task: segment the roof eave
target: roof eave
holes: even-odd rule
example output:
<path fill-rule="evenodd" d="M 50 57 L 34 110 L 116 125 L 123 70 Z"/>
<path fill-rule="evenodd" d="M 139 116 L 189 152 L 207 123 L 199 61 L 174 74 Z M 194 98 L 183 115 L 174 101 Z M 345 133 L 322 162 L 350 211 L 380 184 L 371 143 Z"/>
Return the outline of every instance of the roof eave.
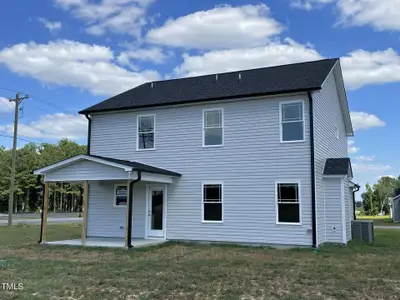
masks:
<path fill-rule="evenodd" d="M 106 112 L 121 111 L 135 109 L 151 108 L 156 107 L 164 107 L 174 105 L 197 103 L 206 102 L 235 99 L 265 96 L 280 95 L 298 93 L 305 93 L 313 91 L 321 90 L 321 86 L 317 87 L 312 87 L 308 88 L 291 90 L 287 90 L 276 92 L 253 94 L 242 95 L 231 97 L 224 97 L 204 99 L 194 100 L 180 101 L 168 103 L 158 104 L 152 104 L 146 105 L 125 107 L 105 109 L 95 109 L 91 110 L 90 107 L 86 109 L 82 110 L 77 113 L 84 115 L 95 113 L 99 113 Z"/>

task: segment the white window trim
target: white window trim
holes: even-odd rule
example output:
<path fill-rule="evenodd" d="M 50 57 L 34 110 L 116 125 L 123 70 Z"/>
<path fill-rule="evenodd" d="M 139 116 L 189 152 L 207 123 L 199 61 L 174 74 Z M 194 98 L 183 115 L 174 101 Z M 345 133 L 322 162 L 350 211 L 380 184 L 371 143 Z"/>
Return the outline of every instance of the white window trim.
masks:
<path fill-rule="evenodd" d="M 224 222 L 224 199 L 223 201 L 224 195 L 224 183 L 221 181 L 204 181 L 206 182 L 202 182 L 201 187 L 201 217 L 202 223 L 211 223 L 220 224 Z M 204 220 L 204 185 L 221 185 L 221 210 L 222 212 L 221 217 L 221 221 L 214 221 Z"/>
<path fill-rule="evenodd" d="M 128 194 L 129 192 L 127 184 L 114 184 L 114 190 L 113 203 L 113 207 L 116 208 L 125 208 L 128 206 L 126 205 L 116 205 L 116 195 L 117 187 L 127 187 L 127 192 Z M 128 198 L 129 196 L 127 193 L 127 202 L 130 200 Z"/>
<path fill-rule="evenodd" d="M 340 133 L 339 129 L 337 125 L 335 125 L 335 136 L 338 141 L 340 138 Z"/>
<path fill-rule="evenodd" d="M 302 194 L 301 181 L 299 180 L 281 180 L 279 181 L 275 181 L 275 203 L 276 223 L 278 225 L 282 225 L 301 226 L 302 224 Z M 279 222 L 278 193 L 278 184 L 286 184 L 298 184 L 299 204 L 299 221 L 301 221 L 297 223 L 287 222 Z"/>
<path fill-rule="evenodd" d="M 136 136 L 136 151 L 154 151 L 156 147 L 156 115 L 154 114 L 143 114 L 141 115 L 137 115 L 137 119 Z M 140 149 L 139 146 L 139 119 L 143 117 L 152 117 L 154 118 L 154 122 L 153 131 L 154 137 L 153 148 Z"/>
<path fill-rule="evenodd" d="M 304 100 L 293 100 L 289 101 L 280 101 L 279 104 L 279 118 L 280 138 L 280 143 L 296 143 L 305 142 L 306 129 L 305 120 L 305 104 Z M 302 140 L 284 141 L 283 140 L 283 119 L 282 121 L 283 115 L 282 108 L 284 104 L 290 104 L 292 103 L 302 103 L 302 110 L 303 134 L 303 138 Z M 299 121 L 294 121 L 297 122 L 301 122 Z"/>
<path fill-rule="evenodd" d="M 202 141 L 203 139 L 202 146 L 205 148 L 219 147 L 223 147 L 224 145 L 224 109 L 222 108 L 211 108 L 207 109 L 203 109 L 202 112 Z M 205 145 L 205 113 L 211 111 L 218 111 L 216 110 L 221 111 L 221 119 L 222 137 L 222 144 L 218 145 Z M 208 127 L 211 128 L 220 128 L 218 127 Z"/>

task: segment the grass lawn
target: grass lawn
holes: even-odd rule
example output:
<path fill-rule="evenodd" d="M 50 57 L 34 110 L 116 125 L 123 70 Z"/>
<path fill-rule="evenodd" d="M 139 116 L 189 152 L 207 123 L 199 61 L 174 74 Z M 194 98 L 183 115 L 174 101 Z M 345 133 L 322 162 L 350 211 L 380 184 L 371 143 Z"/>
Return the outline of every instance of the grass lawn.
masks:
<path fill-rule="evenodd" d="M 172 243 L 154 247 L 131 250 L 49 246 L 37 245 L 38 226 L 26 227 L 18 226 L 11 229 L 0 227 L 0 259 L 6 259 L 6 267 L 0 267 L 0 282 L 24 283 L 24 289 L 20 291 L 2 291 L 0 286 L 0 299 L 69 299 L 250 299 L 398 299 L 400 292 L 400 230 L 390 229 L 376 229 L 376 245 L 352 243 L 348 247 L 328 245 L 316 251 L 305 249 L 277 250 L 273 249 L 220 245 L 204 245 Z M 61 239 L 78 237 L 80 233 L 79 225 L 49 225 L 49 239 Z"/>
<path fill-rule="evenodd" d="M 400 226 L 400 222 L 393 222 L 392 218 L 390 218 L 390 216 L 385 215 L 387 216 L 357 216 L 357 219 L 362 220 L 373 220 L 374 224 L 374 225 L 383 226 Z"/>

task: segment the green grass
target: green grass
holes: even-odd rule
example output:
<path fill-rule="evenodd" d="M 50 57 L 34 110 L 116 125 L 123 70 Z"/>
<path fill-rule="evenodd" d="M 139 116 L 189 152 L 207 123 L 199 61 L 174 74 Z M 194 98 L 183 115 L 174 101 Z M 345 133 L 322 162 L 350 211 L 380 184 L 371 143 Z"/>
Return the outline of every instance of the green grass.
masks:
<path fill-rule="evenodd" d="M 391 299 L 397 299 L 400 294 L 400 230 L 390 229 L 376 229 L 376 243 L 372 245 L 351 242 L 349 246 L 325 245 L 317 251 L 305 249 L 277 250 L 273 249 L 224 245 L 169 243 L 160 246 L 130 250 L 51 246 L 37 245 L 39 228 L 36 226 L 16 227 L 10 228 L 0 227 L 0 259 L 6 259 L 6 267 L 0 268 L 0 282 L 24 283 L 23 291 L 0 291 L 0 300 L 17 299 L 26 300 L 45 299 L 215 299 Z M 48 227 L 48 236 L 49 240 L 79 237 L 81 228 L 77 225 L 54 225 Z"/>
<path fill-rule="evenodd" d="M 372 220 L 374 223 L 374 225 L 383 226 L 400 226 L 400 222 L 393 222 L 392 218 L 389 218 L 391 217 L 386 215 L 384 216 L 357 216 L 357 219 L 364 220 Z"/>

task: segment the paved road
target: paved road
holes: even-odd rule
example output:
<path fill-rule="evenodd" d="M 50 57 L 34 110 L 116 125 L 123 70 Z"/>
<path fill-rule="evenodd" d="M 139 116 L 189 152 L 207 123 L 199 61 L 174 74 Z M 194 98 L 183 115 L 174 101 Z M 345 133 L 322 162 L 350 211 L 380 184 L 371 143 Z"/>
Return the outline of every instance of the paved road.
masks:
<path fill-rule="evenodd" d="M 53 218 L 49 217 L 47 221 L 48 221 L 48 224 L 63 224 L 76 223 L 80 223 L 82 222 L 82 218 Z M 22 224 L 29 224 L 33 225 L 40 224 L 42 220 L 38 219 L 17 219 L 13 220 L 13 225 Z M 6 220 L 0 220 L 0 226 L 6 226 L 8 221 Z"/>
<path fill-rule="evenodd" d="M 377 225 L 375 226 L 374 227 L 374 228 L 383 229 L 400 229 L 400 226 L 381 226 Z"/>

